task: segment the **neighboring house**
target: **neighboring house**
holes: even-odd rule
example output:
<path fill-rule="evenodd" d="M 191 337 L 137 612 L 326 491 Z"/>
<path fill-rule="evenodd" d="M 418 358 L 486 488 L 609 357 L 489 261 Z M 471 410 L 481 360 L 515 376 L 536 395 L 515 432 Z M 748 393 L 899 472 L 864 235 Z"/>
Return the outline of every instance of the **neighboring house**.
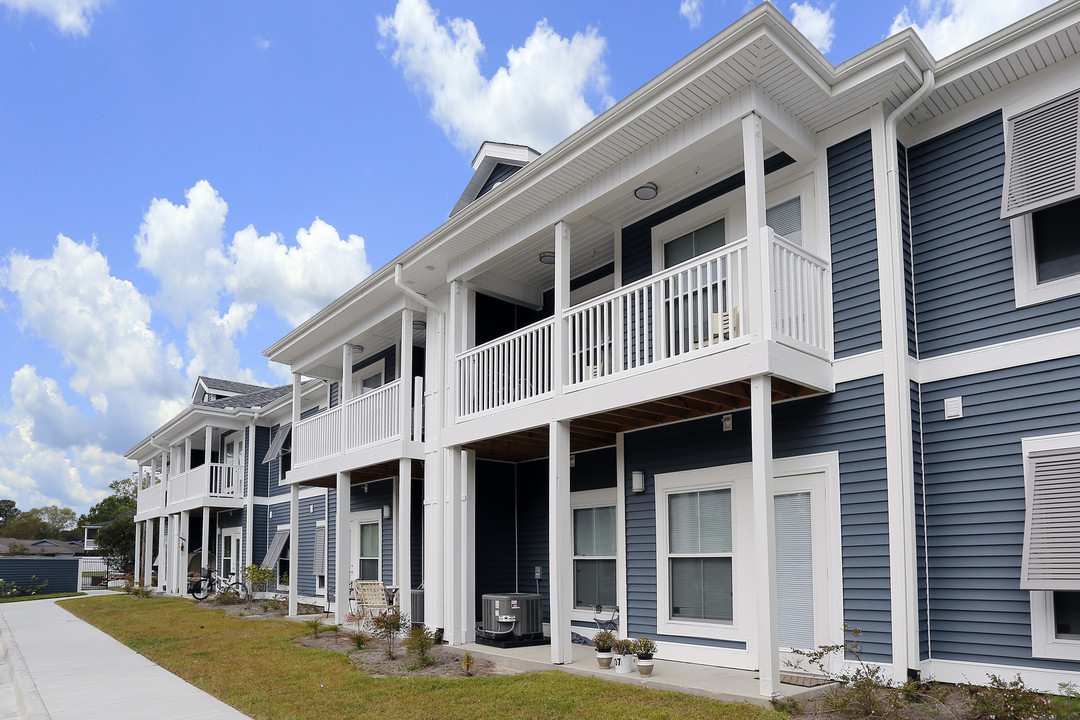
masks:
<path fill-rule="evenodd" d="M 96 539 L 99 531 L 109 523 L 91 523 L 83 526 L 84 531 L 83 548 L 86 552 L 97 551 L 97 543 Z"/>
<path fill-rule="evenodd" d="M 0 555 L 16 554 L 37 555 L 43 555 L 59 557 L 68 557 L 81 556 L 85 554 L 85 549 L 81 543 L 55 539 L 46 539 L 32 540 L 13 538 L 0 538 Z"/>
<path fill-rule="evenodd" d="M 275 569 L 282 588 L 288 580 L 288 501 L 282 502 L 278 481 L 282 465 L 287 469 L 290 456 L 287 435 L 293 397 L 288 386 L 268 388 L 200 376 L 193 392 L 191 405 L 125 454 L 139 465 L 136 522 L 136 581 L 146 581 L 156 569 L 157 588 L 171 593 L 186 594 L 188 575 L 212 566 L 225 576 L 240 573 L 242 567 L 260 563 Z M 330 393 L 326 383 L 313 381 L 305 384 L 297 401 L 307 415 L 327 408 Z M 310 602 L 325 601 L 325 578 L 301 577 L 299 591 Z M 305 506 L 325 519 L 325 492 L 317 488 L 304 491 Z"/>
<path fill-rule="evenodd" d="M 594 603 L 620 605 L 620 634 L 656 638 L 660 657 L 758 671 L 761 695 L 774 695 L 789 651 L 845 641 L 844 625 L 861 629 L 862 656 L 901 681 L 913 670 L 944 681 L 984 681 L 990 672 L 1049 690 L 1080 679 L 1080 250 L 1075 234 L 1080 206 L 1080 2 L 1060 2 L 939 62 L 908 30 L 835 67 L 767 2 L 542 156 L 520 146 L 485 143 L 473 165 L 477 172 L 449 220 L 265 351 L 295 373 L 291 399 L 278 398 L 271 443 L 289 422 L 290 466 L 268 471 L 268 497 L 246 503 L 290 518 L 291 608 L 319 568 L 331 601 L 345 597 L 351 578 L 374 578 L 422 594 L 424 621 L 455 645 L 473 640 L 485 592 L 539 591 L 555 664 L 571 661 L 571 627 L 588 627 Z M 201 440 L 218 448 L 225 432 L 257 433 L 271 418 L 250 410 L 231 425 L 195 404 L 156 443 L 154 435 L 132 452 L 156 477 Z M 188 506 L 144 512 L 140 493 L 140 521 L 167 515 L 186 524 Z M 339 622 L 349 608 L 334 602 Z"/>

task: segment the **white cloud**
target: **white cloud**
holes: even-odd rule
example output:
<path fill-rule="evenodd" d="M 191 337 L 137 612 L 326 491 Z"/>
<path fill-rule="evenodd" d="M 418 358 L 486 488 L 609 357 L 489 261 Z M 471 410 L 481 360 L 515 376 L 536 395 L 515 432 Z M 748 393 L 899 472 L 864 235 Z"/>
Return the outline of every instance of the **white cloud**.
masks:
<path fill-rule="evenodd" d="M 815 6 L 810 0 L 803 3 L 796 2 L 791 5 L 792 23 L 808 40 L 823 53 L 829 52 L 835 36 L 833 12 L 835 4 L 823 8 Z"/>
<path fill-rule="evenodd" d="M 943 58 L 1050 4 L 1053 0 L 919 0 L 913 11 L 907 5 L 895 17 L 889 31 L 890 36 L 908 27 L 913 28 L 936 58 Z"/>
<path fill-rule="evenodd" d="M 174 205 L 169 200 L 155 198 L 146 212 L 135 242 L 140 266 L 148 270 L 159 280 L 161 287 L 157 300 L 159 307 L 177 322 L 182 322 L 186 316 L 198 314 L 205 307 L 216 307 L 227 266 L 222 247 L 224 225 L 228 207 L 226 203 L 206 180 L 201 180 L 186 192 L 187 205 Z"/>
<path fill-rule="evenodd" d="M 26 438 L 34 437 L 50 447 L 59 448 L 86 443 L 92 436 L 91 426 L 75 407 L 67 404 L 55 379 L 38 377 L 35 366 L 25 365 L 13 374 L 10 386 L 10 394 L 13 407 L 5 416 L 5 422 L 19 429 L 21 435 Z"/>
<path fill-rule="evenodd" d="M 481 75 L 479 60 L 485 49 L 471 20 L 455 18 L 443 24 L 426 0 L 399 0 L 392 17 L 378 17 L 378 29 L 383 39 L 393 44 L 393 60 L 432 100 L 431 115 L 456 146 L 466 151 L 476 150 L 484 140 L 527 144 L 543 152 L 591 120 L 595 115 L 585 98 L 586 91 L 599 94 L 605 107 L 613 103 L 605 94 L 608 79 L 602 58 L 607 42 L 592 28 L 569 39 L 561 37 L 542 19 L 522 47 L 508 50 L 506 66 L 500 67 L 490 79 Z"/>
<path fill-rule="evenodd" d="M 691 29 L 698 27 L 701 23 L 703 6 L 702 0 L 682 0 L 679 9 L 679 14 L 687 20 Z"/>
<path fill-rule="evenodd" d="M 257 307 L 255 303 L 233 303 L 223 317 L 209 307 L 187 325 L 187 347 L 193 354 L 188 364 L 188 379 L 191 386 L 199 375 L 224 378 L 251 384 L 259 384 L 252 370 L 242 367 L 239 351 L 234 342 L 234 338 L 245 330 Z"/>
<path fill-rule="evenodd" d="M 297 325 L 370 274 L 371 268 L 367 260 L 364 239 L 356 234 L 343 239 L 334 227 L 317 218 L 308 229 L 300 229 L 296 235 L 297 245 L 290 246 L 276 233 L 261 237 L 252 225 L 236 233 L 229 248 L 229 258 L 232 264 L 225 282 L 227 288 L 240 302 L 255 302 L 269 305 L 280 316 L 293 325 Z"/>
<path fill-rule="evenodd" d="M 75 35 L 88 35 L 93 14 L 105 4 L 105 0 L 0 0 L 0 4 L 23 14 L 34 12 L 44 16 L 60 30 Z"/>

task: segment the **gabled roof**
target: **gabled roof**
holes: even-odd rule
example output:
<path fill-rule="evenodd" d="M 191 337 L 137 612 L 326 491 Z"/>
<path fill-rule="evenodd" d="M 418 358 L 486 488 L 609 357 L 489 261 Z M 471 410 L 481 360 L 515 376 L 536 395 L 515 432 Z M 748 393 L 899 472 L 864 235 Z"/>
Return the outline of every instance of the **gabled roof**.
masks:
<path fill-rule="evenodd" d="M 471 163 L 475 173 L 449 215 L 452 216 L 477 199 L 485 194 L 522 167 L 541 156 L 539 152 L 525 145 L 485 141 Z"/>
<path fill-rule="evenodd" d="M 199 376 L 192 394 L 192 403 L 201 403 L 203 393 L 219 396 L 233 396 L 247 394 L 265 389 L 265 386 L 242 383 L 224 379 Z"/>
<path fill-rule="evenodd" d="M 200 404 L 206 407 L 221 408 L 257 408 L 268 404 L 291 392 L 291 386 L 286 385 L 269 388 L 248 385 L 257 389 L 243 394 L 236 395 Z"/>

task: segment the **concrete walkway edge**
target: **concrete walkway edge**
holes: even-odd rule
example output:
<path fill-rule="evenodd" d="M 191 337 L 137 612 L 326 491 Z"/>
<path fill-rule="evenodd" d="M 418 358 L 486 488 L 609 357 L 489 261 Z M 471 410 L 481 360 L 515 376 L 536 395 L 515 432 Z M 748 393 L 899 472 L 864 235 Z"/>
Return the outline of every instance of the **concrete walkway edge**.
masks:
<path fill-rule="evenodd" d="M 8 663 L 16 705 L 22 717 L 34 720 L 52 720 L 52 716 L 44 705 L 37 687 L 28 669 L 25 661 L 2 614 L 0 614 L 0 651 Z"/>

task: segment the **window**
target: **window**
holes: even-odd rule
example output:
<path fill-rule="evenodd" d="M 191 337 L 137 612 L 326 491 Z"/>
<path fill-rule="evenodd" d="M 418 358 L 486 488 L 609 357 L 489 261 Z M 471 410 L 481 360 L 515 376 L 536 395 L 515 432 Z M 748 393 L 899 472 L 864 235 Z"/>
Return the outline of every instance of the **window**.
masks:
<path fill-rule="evenodd" d="M 615 605 L 616 543 L 615 506 L 575 508 L 573 512 L 574 556 L 574 606 L 578 608 L 591 608 L 597 605 Z"/>
<path fill-rule="evenodd" d="M 287 539 L 281 553 L 276 562 L 276 583 L 278 587 L 283 588 L 288 586 L 290 569 L 289 560 L 290 555 L 289 542 Z"/>
<path fill-rule="evenodd" d="M 666 242 L 663 249 L 664 259 L 664 267 L 669 268 L 725 245 L 725 221 L 723 217 L 704 226 Z"/>
<path fill-rule="evenodd" d="M 1080 213 L 1080 93 L 1074 92 L 1013 115 L 1006 122 L 1006 158 L 1001 217 L 1011 221 L 1016 306 L 1026 306 L 1080 293 L 1080 239 L 1076 230 Z"/>
<path fill-rule="evenodd" d="M 313 573 L 316 577 L 316 585 L 317 591 L 325 591 L 326 581 L 327 547 L 327 530 L 325 521 L 317 521 L 313 546 Z"/>
<path fill-rule="evenodd" d="M 353 398 L 370 392 L 382 386 L 385 381 L 385 360 L 378 360 L 357 370 L 353 374 Z"/>
<path fill-rule="evenodd" d="M 703 620 L 733 623 L 731 493 L 730 488 L 705 491 L 673 494 L 668 497 L 668 557 L 670 584 L 670 613 L 672 618 Z"/>
<path fill-rule="evenodd" d="M 1023 439 L 1026 509 L 1020 586 L 1031 591 L 1032 653 L 1034 657 L 1080 660 L 1080 535 L 1073 520 L 1080 511 L 1080 432 Z"/>
<path fill-rule="evenodd" d="M 379 580 L 379 523 L 360 523 L 359 528 L 360 535 L 359 556 L 357 560 L 358 580 Z"/>

